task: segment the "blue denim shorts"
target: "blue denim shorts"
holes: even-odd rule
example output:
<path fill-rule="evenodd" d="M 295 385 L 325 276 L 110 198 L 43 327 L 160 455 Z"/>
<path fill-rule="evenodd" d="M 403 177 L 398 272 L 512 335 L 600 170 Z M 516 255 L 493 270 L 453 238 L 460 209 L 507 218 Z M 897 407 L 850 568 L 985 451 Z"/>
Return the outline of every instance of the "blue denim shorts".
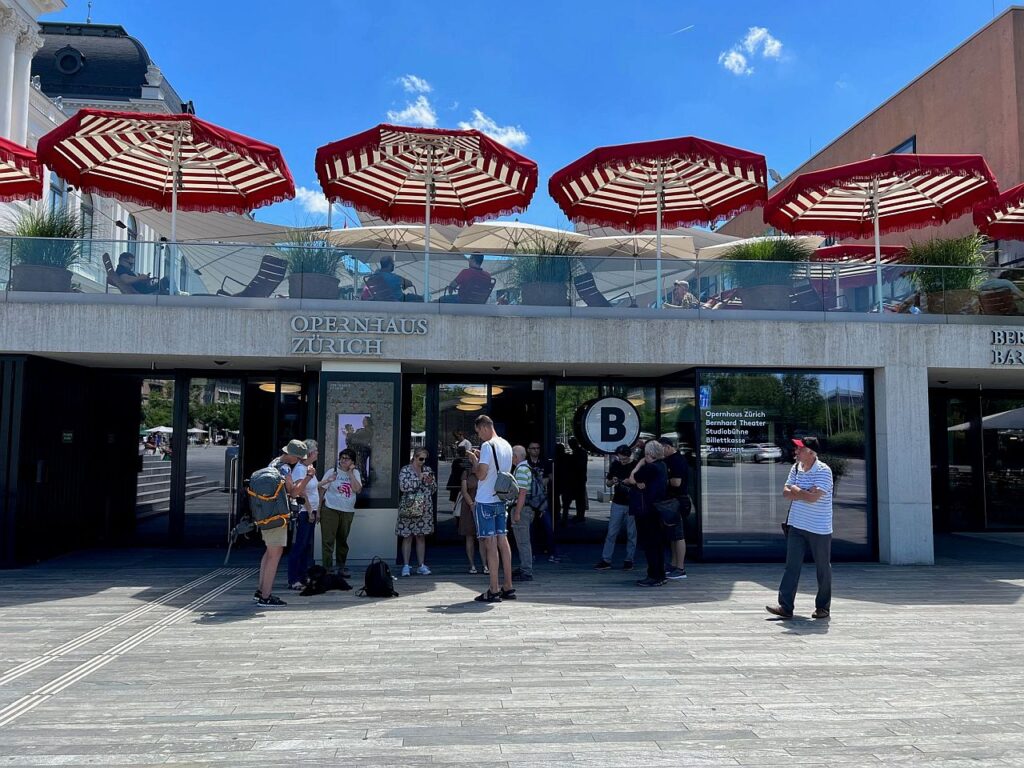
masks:
<path fill-rule="evenodd" d="M 474 515 L 478 538 L 488 538 L 497 535 L 507 535 L 507 509 L 504 502 L 487 503 L 477 502 L 474 508 Z"/>

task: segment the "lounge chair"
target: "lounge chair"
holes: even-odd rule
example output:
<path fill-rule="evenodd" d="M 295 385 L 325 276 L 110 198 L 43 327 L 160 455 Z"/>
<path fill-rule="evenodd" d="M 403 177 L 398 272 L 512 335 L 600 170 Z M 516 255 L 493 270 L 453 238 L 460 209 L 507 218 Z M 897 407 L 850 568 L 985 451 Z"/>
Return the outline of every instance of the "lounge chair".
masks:
<path fill-rule="evenodd" d="M 102 259 L 106 273 L 106 283 L 110 286 L 117 288 L 123 294 L 140 294 L 133 287 L 122 280 L 121 276 L 117 274 L 110 257 L 109 253 L 103 253 Z"/>
<path fill-rule="evenodd" d="M 221 286 L 215 295 L 245 298 L 269 298 L 284 279 L 287 271 L 287 262 L 283 259 L 266 253 L 263 257 L 259 270 L 247 285 L 229 275 L 224 278 Z M 243 286 L 242 290 L 236 293 L 226 291 L 225 286 L 228 281 Z"/>
<path fill-rule="evenodd" d="M 573 282 L 578 295 L 588 307 L 596 307 L 605 308 L 618 306 L 623 298 L 628 298 L 628 307 L 636 307 L 635 301 L 630 291 L 625 291 L 609 299 L 597 288 L 593 273 L 586 272 L 573 277 Z"/>
<path fill-rule="evenodd" d="M 794 289 L 790 296 L 790 309 L 797 311 L 811 311 L 824 312 L 824 304 L 821 296 L 810 282 L 805 282 L 794 285 Z"/>

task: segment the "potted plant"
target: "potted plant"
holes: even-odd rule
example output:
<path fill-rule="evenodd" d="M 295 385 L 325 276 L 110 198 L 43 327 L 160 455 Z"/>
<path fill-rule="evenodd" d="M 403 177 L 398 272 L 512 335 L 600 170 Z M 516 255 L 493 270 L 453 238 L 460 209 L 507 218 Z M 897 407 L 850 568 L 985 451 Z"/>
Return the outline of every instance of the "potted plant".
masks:
<path fill-rule="evenodd" d="M 904 262 L 918 267 L 908 276 L 922 296 L 925 310 L 933 314 L 978 314 L 978 286 L 984 278 L 984 270 L 979 268 L 986 262 L 982 248 L 986 241 L 983 236 L 975 234 L 959 238 L 936 238 L 923 243 L 912 243 L 908 249 Z"/>
<path fill-rule="evenodd" d="M 513 257 L 510 279 L 511 286 L 519 290 L 521 303 L 525 305 L 556 306 L 570 306 L 568 289 L 574 269 L 578 261 L 575 256 L 581 244 L 567 237 L 541 235 L 537 234 L 523 242 L 517 249 L 517 255 Z"/>
<path fill-rule="evenodd" d="M 813 251 L 806 241 L 787 237 L 772 237 L 739 243 L 728 250 L 722 258 L 727 261 L 724 270 L 739 294 L 744 309 L 789 309 L 794 275 L 797 271 L 795 264 L 809 262 Z"/>
<path fill-rule="evenodd" d="M 78 217 L 65 208 L 49 209 L 33 207 L 19 216 L 12 226 L 12 290 L 31 291 L 70 292 L 72 276 L 70 267 L 79 260 L 84 232 Z"/>
<path fill-rule="evenodd" d="M 290 231 L 287 244 L 280 249 L 288 264 L 289 297 L 324 299 L 337 299 L 339 295 L 339 280 L 337 272 L 342 263 L 343 254 L 324 240 L 322 232 L 308 229 Z"/>

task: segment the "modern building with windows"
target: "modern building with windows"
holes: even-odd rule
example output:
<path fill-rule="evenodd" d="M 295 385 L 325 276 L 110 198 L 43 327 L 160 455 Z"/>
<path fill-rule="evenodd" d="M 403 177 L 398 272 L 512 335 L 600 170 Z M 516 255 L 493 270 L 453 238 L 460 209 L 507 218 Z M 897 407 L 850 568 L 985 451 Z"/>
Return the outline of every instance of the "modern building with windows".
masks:
<path fill-rule="evenodd" d="M 290 438 L 317 437 L 326 468 L 342 447 L 354 447 L 367 479 L 353 532 L 354 558 L 394 554 L 399 472 L 414 444 L 426 447 L 443 486 L 451 469 L 455 431 L 471 434 L 473 418 L 487 412 L 511 443 L 540 442 L 558 474 L 557 448 L 575 433 L 581 409 L 601 397 L 616 398 L 635 410 L 638 439 L 667 437 L 689 457 L 695 514 L 688 535 L 695 556 L 709 560 L 781 560 L 787 506 L 780 495 L 796 437 L 818 435 L 835 476 L 835 559 L 903 564 L 932 564 L 936 531 L 1003 531 L 1024 528 L 1020 489 L 1024 481 L 1024 320 L 1018 315 L 881 314 L 828 304 L 738 310 L 708 300 L 689 310 L 586 301 L 575 278 L 589 274 L 599 294 L 663 292 L 677 279 L 714 286 L 727 270 L 718 261 L 666 260 L 662 285 L 655 285 L 647 264 L 635 259 L 489 255 L 483 264 L 496 283 L 484 304 L 374 301 L 365 280 L 381 253 L 348 251 L 339 256 L 337 299 L 308 298 L 294 274 L 259 297 L 246 292 L 267 254 L 286 261 L 291 253 L 268 231 L 261 247 L 198 241 L 183 248 L 191 277 L 182 295 L 48 294 L 5 290 L 0 299 L 0 566 L 28 563 L 72 548 L 115 543 L 222 546 L 243 478 L 267 463 Z M 949 89 L 988 92 L 987 109 L 1010 116 L 998 127 L 1017 136 L 1018 97 L 994 81 L 969 89 L 987 50 L 993 68 L 1020 45 L 1024 9 L 1006 13 L 883 107 L 877 125 L 850 129 L 857 142 L 844 155 L 832 145 L 822 167 L 889 150 L 915 136 L 917 151 L 982 152 L 1005 185 L 1019 179 L 1019 156 L 1010 145 L 988 146 L 987 123 L 961 127 L 938 119 Z M 569 258 L 573 263 L 559 299 L 542 305 L 508 300 L 519 289 L 513 264 L 517 258 Z M 603 456 L 588 460 L 589 521 L 560 533 L 583 548 L 602 538 Z M 428 273 L 435 288 L 448 284 L 467 261 L 462 253 L 432 253 Z M 451 520 L 449 496 L 441 491 L 433 546 L 461 547 Z M 397 272 L 418 287 L 428 284 L 424 254 L 396 251 Z M 734 235 L 759 233 L 755 213 L 736 219 L 720 231 Z M 84 34 L 58 43 L 89 55 Z M 791 278 L 814 286 L 830 277 L 801 272 Z M 939 121 L 948 133 L 944 144 L 931 134 Z M 140 231 L 139 248 L 156 245 Z"/>

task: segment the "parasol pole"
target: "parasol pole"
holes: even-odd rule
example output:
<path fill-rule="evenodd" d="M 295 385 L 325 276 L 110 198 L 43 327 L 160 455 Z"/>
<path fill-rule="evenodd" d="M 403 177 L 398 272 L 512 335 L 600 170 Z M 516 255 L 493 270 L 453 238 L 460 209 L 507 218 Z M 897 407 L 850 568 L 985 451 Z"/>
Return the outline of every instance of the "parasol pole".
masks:
<path fill-rule="evenodd" d="M 879 221 L 878 179 L 873 180 L 872 189 L 872 204 L 874 235 L 876 279 L 877 300 L 878 304 L 878 311 L 880 315 L 883 313 L 882 280 Z"/>
<path fill-rule="evenodd" d="M 432 177 L 432 160 L 433 154 L 432 149 L 428 147 L 428 155 L 425 182 L 425 243 L 424 247 L 425 263 L 423 300 L 427 304 L 430 300 L 430 273 L 429 269 L 430 249 L 431 205 L 434 194 L 434 185 Z"/>
<path fill-rule="evenodd" d="M 171 243 L 170 273 L 168 277 L 168 293 L 175 296 L 178 292 L 178 277 L 179 267 L 177 261 L 177 239 L 176 230 L 177 208 L 177 199 L 181 161 L 180 157 L 181 149 L 181 131 L 179 127 L 175 132 L 171 163 L 172 188 L 170 236 Z"/>
<path fill-rule="evenodd" d="M 656 186 L 656 194 L 657 198 L 656 211 L 656 272 L 657 292 L 655 308 L 660 309 L 662 306 L 663 295 L 662 282 L 662 264 L 661 260 L 662 246 L 662 215 L 663 201 L 664 167 L 663 163 L 659 160 L 658 167 L 658 174 Z"/>

